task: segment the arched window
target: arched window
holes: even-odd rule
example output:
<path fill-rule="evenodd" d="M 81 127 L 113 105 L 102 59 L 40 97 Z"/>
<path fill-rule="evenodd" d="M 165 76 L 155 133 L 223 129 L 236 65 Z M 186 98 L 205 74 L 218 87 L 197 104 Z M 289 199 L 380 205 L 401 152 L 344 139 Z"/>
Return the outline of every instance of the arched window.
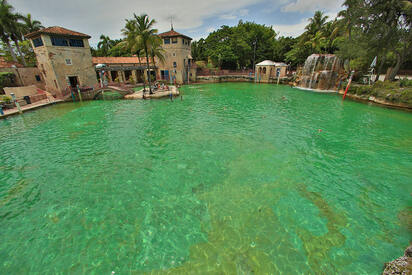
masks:
<path fill-rule="evenodd" d="M 263 74 L 266 74 L 266 67 L 264 67 L 263 70 Z"/>
<path fill-rule="evenodd" d="M 263 73 L 262 72 L 262 68 L 260 66 L 259 68 L 259 74 Z"/>

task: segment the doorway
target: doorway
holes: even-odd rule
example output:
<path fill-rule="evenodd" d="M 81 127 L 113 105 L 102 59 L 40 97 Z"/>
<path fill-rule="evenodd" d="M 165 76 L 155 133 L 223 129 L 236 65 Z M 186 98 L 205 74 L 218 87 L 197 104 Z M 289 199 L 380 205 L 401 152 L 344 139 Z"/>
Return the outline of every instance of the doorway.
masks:
<path fill-rule="evenodd" d="M 113 82 L 117 81 L 118 75 L 117 71 L 112 71 L 110 72 L 111 74 L 112 82 Z"/>
<path fill-rule="evenodd" d="M 69 76 L 68 79 L 69 79 L 70 87 L 73 88 L 77 88 L 77 85 L 79 85 L 78 77 L 76 76 Z"/>

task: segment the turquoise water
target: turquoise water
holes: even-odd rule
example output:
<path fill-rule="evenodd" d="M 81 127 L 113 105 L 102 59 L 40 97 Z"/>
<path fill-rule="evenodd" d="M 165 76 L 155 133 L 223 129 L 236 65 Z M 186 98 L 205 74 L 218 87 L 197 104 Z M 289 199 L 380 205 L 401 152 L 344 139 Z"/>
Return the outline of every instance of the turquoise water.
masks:
<path fill-rule="evenodd" d="M 147 274 L 379 274 L 384 263 L 401 255 L 411 239 L 410 229 L 412 180 L 412 114 L 349 101 L 342 103 L 341 98 L 333 94 L 317 94 L 282 86 L 227 83 L 183 87 L 183 100 L 106 101 L 60 104 L 0 121 L 0 274 L 112 274 Z"/>

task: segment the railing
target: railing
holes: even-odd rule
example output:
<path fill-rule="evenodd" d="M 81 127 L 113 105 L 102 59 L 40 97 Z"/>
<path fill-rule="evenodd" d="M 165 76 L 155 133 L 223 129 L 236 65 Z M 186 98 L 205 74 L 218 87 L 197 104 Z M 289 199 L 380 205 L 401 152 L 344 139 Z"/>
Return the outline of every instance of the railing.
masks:
<path fill-rule="evenodd" d="M 253 70 L 249 69 L 250 70 L 222 70 L 206 69 L 202 68 L 204 69 L 197 69 L 197 75 L 200 76 L 213 76 L 232 75 L 253 75 Z"/>

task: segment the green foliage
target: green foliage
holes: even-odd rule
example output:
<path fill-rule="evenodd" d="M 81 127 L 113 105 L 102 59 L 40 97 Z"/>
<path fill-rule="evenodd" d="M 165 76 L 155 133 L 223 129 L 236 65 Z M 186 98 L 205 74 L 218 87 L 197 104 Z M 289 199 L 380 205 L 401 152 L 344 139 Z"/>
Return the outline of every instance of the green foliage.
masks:
<path fill-rule="evenodd" d="M 247 22 L 239 21 L 238 25 L 233 27 L 223 26 L 216 31 L 209 34 L 206 39 L 201 39 L 192 43 L 192 55 L 195 60 L 211 61 L 212 67 L 217 66 L 223 69 L 242 69 L 246 67 L 252 68 L 254 60 L 254 53 L 256 54 L 255 63 L 268 59 L 273 59 L 275 50 L 274 49 L 276 34 L 274 30 L 269 26 L 261 25 L 251 22 Z M 278 48 L 277 53 L 282 52 Z M 256 44 L 256 53 L 255 51 Z"/>
<path fill-rule="evenodd" d="M 0 72 L 0 91 L 3 91 L 3 88 L 6 87 L 10 87 L 15 86 L 15 77 L 14 73 L 10 72 Z"/>
<path fill-rule="evenodd" d="M 405 77 L 405 78 L 400 80 L 399 85 L 400 83 L 400 87 L 412 87 L 412 80 L 410 80 Z"/>
<path fill-rule="evenodd" d="M 368 98 L 372 95 L 378 99 L 383 100 L 388 102 L 405 104 L 412 107 L 412 84 L 410 80 L 406 80 L 402 85 L 402 81 L 393 82 L 387 81 L 384 82 L 380 81 L 371 86 L 367 85 L 352 85 L 349 90 L 349 94 L 355 94 L 364 98 Z M 406 84 L 411 86 L 402 86 Z"/>
<path fill-rule="evenodd" d="M 0 101 L 5 103 L 8 104 L 12 103 L 12 98 L 9 96 L 7 96 L 3 95 L 5 96 L 0 96 Z"/>

